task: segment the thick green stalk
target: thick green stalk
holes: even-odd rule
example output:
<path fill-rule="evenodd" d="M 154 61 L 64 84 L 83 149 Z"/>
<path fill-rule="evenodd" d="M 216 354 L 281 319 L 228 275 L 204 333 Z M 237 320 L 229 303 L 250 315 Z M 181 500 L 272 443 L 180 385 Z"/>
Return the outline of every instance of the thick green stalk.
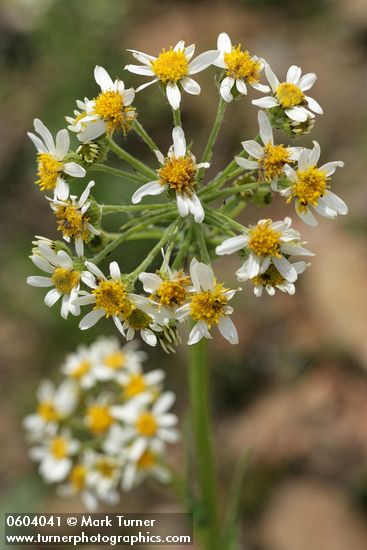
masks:
<path fill-rule="evenodd" d="M 200 496 L 201 512 L 202 516 L 196 526 L 199 535 L 203 542 L 203 550 L 217 550 L 221 549 L 218 522 L 217 495 L 215 469 L 210 420 L 209 380 L 207 358 L 207 343 L 204 337 L 200 342 L 190 347 L 189 376 L 190 404 L 191 417 L 196 460 L 197 473 Z"/>
<path fill-rule="evenodd" d="M 164 203 L 158 203 L 154 204 L 134 205 L 100 205 L 101 210 L 103 215 L 108 214 L 119 213 L 123 212 L 124 213 L 132 213 L 136 212 L 157 210 L 162 209 L 166 209 L 168 205 Z"/>
<path fill-rule="evenodd" d="M 211 131 L 200 162 L 208 162 L 212 159 L 214 145 L 216 141 L 224 116 L 227 105 L 227 103 L 220 97 L 217 111 L 213 126 Z M 199 184 L 201 183 L 205 169 L 204 168 L 199 169 L 197 180 Z"/>
<path fill-rule="evenodd" d="M 112 138 L 107 138 L 107 141 L 111 150 L 120 158 L 125 161 L 132 166 L 135 170 L 143 175 L 148 178 L 154 180 L 158 178 L 156 172 L 137 159 L 114 142 Z"/>

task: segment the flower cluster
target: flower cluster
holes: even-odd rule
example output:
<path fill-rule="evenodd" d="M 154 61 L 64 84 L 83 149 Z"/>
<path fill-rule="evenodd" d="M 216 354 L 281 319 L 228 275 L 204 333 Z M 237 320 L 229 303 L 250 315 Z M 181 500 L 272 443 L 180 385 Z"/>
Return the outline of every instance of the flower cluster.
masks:
<path fill-rule="evenodd" d="M 39 472 L 46 483 L 57 484 L 58 494 L 66 496 L 79 495 L 87 509 L 96 510 L 99 501 L 113 505 L 119 501 L 121 488 L 127 492 L 149 476 L 161 482 L 169 482 L 170 473 L 165 461 L 165 446 L 178 440 L 177 417 L 168 411 L 176 399 L 173 393 L 163 391 L 164 372 L 160 369 L 144 372 L 142 364 L 147 355 L 138 349 L 137 341 L 132 341 L 122 347 L 116 338 L 100 338 L 89 347 L 81 345 L 76 351 L 68 356 L 61 368 L 64 380 L 57 386 L 45 379 L 40 385 L 37 394 L 38 403 L 36 412 L 27 416 L 23 421 L 31 446 L 30 457 L 39 464 Z"/>
<path fill-rule="evenodd" d="M 231 318 L 233 309 L 229 302 L 241 288 L 230 288 L 216 277 L 211 262 L 215 256 L 238 253 L 243 262 L 236 272 L 238 282 L 251 284 L 256 296 L 260 297 L 265 289 L 270 296 L 277 290 L 293 295 L 298 277 L 310 264 L 298 256 L 312 256 L 289 217 L 277 221 L 267 218 L 244 225 L 234 220 L 252 199 L 266 205 L 276 196 L 285 198 L 285 204 L 292 202 L 301 221 L 313 226 L 319 223 L 315 214 L 331 219 L 347 213 L 347 205 L 331 189 L 331 176 L 344 162 L 334 161 L 318 165 L 321 152 L 319 144 L 314 140 L 312 148 L 277 141 L 279 130 L 292 137 L 310 132 L 321 109 L 315 99 L 305 94 L 317 81 L 314 73 L 302 74 L 301 69 L 293 64 L 283 80 L 277 78 L 266 60 L 251 54 L 240 45 L 234 45 L 226 32 L 218 35 L 217 48 L 194 56 L 195 46 L 180 42 L 155 56 L 135 50 L 129 50 L 140 65 L 126 65 L 126 73 L 152 77 L 152 81 L 128 89 L 120 78 L 113 80 L 103 67 L 97 66 L 93 73 L 99 89 L 94 99 L 78 100 L 74 115 L 66 117 L 68 128 L 59 131 L 55 139 L 39 119 L 33 122 L 38 135 L 28 134 L 37 148 L 38 184 L 41 190 L 54 192 L 47 198 L 55 218 L 55 227 L 61 238 L 55 241 L 41 236 L 35 241 L 31 259 L 47 276 L 29 276 L 28 284 L 49 288 L 44 300 L 49 307 L 61 300 L 61 316 L 80 316 L 80 330 L 89 329 L 101 319 L 111 317 L 119 333 L 129 342 L 138 334 L 150 347 L 160 344 L 166 352 L 174 351 L 180 340 L 180 325 L 189 320 L 192 324 L 187 344 L 194 345 L 202 338 L 210 338 L 215 327 L 232 345 L 238 342 L 237 332 Z M 251 100 L 260 109 L 257 113 L 259 132 L 256 138 L 243 141 L 230 163 L 211 179 L 206 177 L 225 110 L 233 100 L 242 100 L 251 88 L 267 96 Z M 194 95 L 201 93 L 201 86 L 191 77 L 210 67 L 215 67 L 219 101 L 218 111 L 206 146 L 198 161 L 192 152 L 191 139 L 186 140 L 180 114 L 181 90 Z M 133 100 L 155 81 L 164 91 L 173 113 L 172 145 L 165 156 L 143 127 Z M 100 205 L 91 194 L 98 181 L 90 180 L 80 195 L 70 193 L 74 178 L 84 178 L 91 169 L 127 178 L 135 185 L 130 204 Z M 108 267 L 100 265 L 126 239 L 155 238 L 158 242 L 131 273 L 125 273 L 113 258 Z M 135 131 L 150 149 L 157 161 L 151 168 L 129 153 L 112 138 L 120 131 L 126 136 Z M 103 228 L 105 215 L 129 214 L 119 233 L 110 233 Z M 124 163 L 124 170 L 108 166 L 108 156 L 112 152 Z M 78 146 L 71 151 L 68 130 L 76 135 Z M 162 252 L 164 261 L 155 270 L 151 267 Z M 262 83 L 263 73 L 269 85 Z"/>

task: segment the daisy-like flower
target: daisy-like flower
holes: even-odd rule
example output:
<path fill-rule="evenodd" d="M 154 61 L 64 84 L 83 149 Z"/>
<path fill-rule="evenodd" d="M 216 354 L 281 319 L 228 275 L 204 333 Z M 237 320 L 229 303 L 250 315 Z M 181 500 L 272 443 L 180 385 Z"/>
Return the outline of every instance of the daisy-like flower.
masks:
<path fill-rule="evenodd" d="M 34 447 L 30 450 L 30 457 L 34 460 L 40 463 L 39 470 L 40 474 L 47 483 L 54 483 L 63 481 L 71 470 L 73 462 L 71 457 L 76 454 L 80 448 L 80 444 L 78 440 L 72 438 L 70 431 L 66 429 L 61 432 L 44 441 L 40 446 Z"/>
<path fill-rule="evenodd" d="M 49 274 L 49 277 L 41 276 L 31 276 L 27 278 L 27 283 L 32 286 L 41 287 L 54 287 L 45 294 L 44 303 L 51 308 L 62 296 L 61 307 L 61 316 L 66 319 L 69 313 L 76 316 L 80 314 L 80 307 L 74 303 L 74 299 L 78 296 L 81 275 L 80 271 L 74 269 L 74 263 L 70 255 L 64 250 L 55 251 L 47 241 L 39 241 L 36 249 L 33 249 L 33 253 L 31 257 L 32 262 L 40 269 Z"/>
<path fill-rule="evenodd" d="M 200 341 L 203 337 L 208 338 L 212 338 L 209 332 L 212 326 L 217 326 L 222 336 L 232 344 L 238 344 L 238 338 L 237 331 L 229 316 L 233 313 L 233 308 L 227 304 L 233 297 L 236 291 L 225 288 L 223 284 L 217 281 L 210 266 L 198 261 L 194 258 L 191 262 L 190 267 L 190 275 L 193 285 L 193 289 L 189 298 L 189 302 L 177 309 L 176 314 L 176 318 L 180 323 L 189 317 L 196 322 L 190 333 L 189 338 L 188 345 L 193 345 Z"/>
<path fill-rule="evenodd" d="M 86 116 L 87 106 L 90 102 L 90 101 L 86 96 L 83 101 L 78 99 L 75 101 L 78 108 L 73 111 L 74 116 L 65 116 L 65 120 L 70 124 L 67 127 L 67 129 L 75 133 L 80 133 L 86 127 L 87 123 L 83 120 Z"/>
<path fill-rule="evenodd" d="M 76 177 L 80 178 L 86 175 L 85 169 L 81 166 L 74 162 L 64 162 L 69 150 L 70 142 L 69 132 L 65 129 L 60 130 L 56 136 L 56 144 L 50 132 L 42 122 L 38 119 L 34 119 L 34 127 L 39 136 L 29 131 L 28 135 L 34 144 L 37 150 L 38 170 L 37 174 L 39 179 L 35 183 L 39 186 L 41 190 L 55 190 L 55 197 L 65 200 L 69 194 L 69 185 L 67 181 L 67 176 Z"/>
<path fill-rule="evenodd" d="M 246 228 L 244 234 L 229 238 L 216 248 L 217 255 L 228 255 L 243 249 L 247 252 L 248 258 L 237 273 L 241 278 L 243 273 L 251 279 L 265 273 L 268 269 L 270 265 L 274 265 L 282 277 L 287 281 L 291 283 L 296 282 L 298 275 L 296 269 L 289 260 L 287 256 L 296 255 L 306 255 L 311 256 L 314 254 L 303 248 L 300 233 L 291 227 L 292 220 L 288 217 L 281 221 L 274 222 L 270 219 L 263 219 L 258 222 L 257 225 Z"/>
<path fill-rule="evenodd" d="M 83 456 L 74 463 L 65 483 L 57 488 L 57 495 L 64 497 L 71 497 L 80 496 L 83 504 L 88 511 L 96 512 L 98 508 L 98 500 L 94 491 L 87 486 L 88 467 Z"/>
<path fill-rule="evenodd" d="M 195 44 L 185 47 L 184 41 L 179 41 L 174 48 L 170 47 L 169 50 L 163 49 L 160 54 L 156 57 L 134 50 L 130 50 L 135 58 L 143 64 L 141 65 L 126 65 L 125 69 L 133 73 L 145 76 L 151 76 L 155 78 L 139 87 L 135 91 L 139 91 L 153 83 L 160 81 L 166 88 L 166 93 L 168 101 L 175 111 L 179 108 L 181 100 L 181 95 L 180 86 L 186 92 L 190 94 L 196 95 L 200 94 L 201 89 L 199 85 L 191 76 L 200 72 L 213 64 L 219 54 L 218 50 L 210 50 L 198 55 L 195 59 L 191 60 L 194 54 L 195 48 Z"/>
<path fill-rule="evenodd" d="M 78 112 L 72 124 L 78 132 L 78 139 L 82 142 L 87 142 L 96 139 L 104 134 L 112 135 L 115 130 L 122 129 L 125 134 L 128 131 L 136 117 L 136 111 L 132 104 L 135 96 L 135 92 L 133 88 L 125 89 L 124 82 L 118 79 L 113 81 L 107 72 L 103 67 L 96 66 L 94 72 L 94 76 L 97 83 L 101 88 L 101 92 L 95 99 L 90 101 L 85 99 L 84 104 L 78 104 L 79 108 L 84 110 L 85 114 Z"/>
<path fill-rule="evenodd" d="M 55 430 L 58 423 L 70 415 L 74 410 L 78 402 L 78 391 L 76 385 L 72 382 L 67 380 L 63 382 L 56 388 L 51 381 L 45 380 L 40 383 L 37 393 L 38 404 L 36 413 L 26 416 L 23 421 L 23 425 L 31 437 L 35 439 L 43 436 L 45 432 Z"/>
<path fill-rule="evenodd" d="M 330 177 L 335 171 L 337 167 L 344 167 L 344 161 L 334 161 L 326 163 L 319 168 L 317 166 L 321 151 L 318 143 L 315 140 L 313 150 L 303 149 L 299 156 L 298 165 L 296 170 L 286 164 L 285 171 L 291 185 L 279 192 L 288 198 L 288 203 L 294 198 L 296 212 L 303 221 L 309 225 L 314 226 L 319 224 L 312 212 L 311 207 L 320 215 L 333 220 L 338 214 L 345 215 L 348 213 L 348 208 L 345 202 L 337 195 L 330 191 L 328 183 Z"/>
<path fill-rule="evenodd" d="M 291 295 L 295 294 L 295 287 L 294 283 L 287 281 L 278 271 L 274 264 L 270 264 L 267 270 L 263 273 L 251 278 L 248 272 L 248 265 L 245 265 L 236 272 L 239 281 L 246 281 L 250 280 L 254 287 L 254 293 L 256 297 L 261 297 L 264 289 L 265 289 L 270 296 L 275 295 L 276 289 Z M 293 261 L 291 257 L 289 260 L 298 275 L 304 272 L 306 268 L 312 264 L 301 261 Z"/>
<path fill-rule="evenodd" d="M 267 114 L 263 111 L 258 112 L 259 131 L 263 146 L 254 140 L 248 140 L 241 143 L 246 152 L 250 155 L 249 159 L 238 157 L 235 159 L 238 165 L 247 170 L 257 170 L 259 181 L 269 183 L 273 185 L 284 172 L 284 168 L 286 164 L 296 161 L 299 155 L 299 150 L 295 147 L 286 147 L 282 144 L 274 145 L 273 131 Z"/>
<path fill-rule="evenodd" d="M 87 427 L 95 436 L 104 436 L 115 422 L 112 412 L 111 403 L 112 396 L 106 393 L 98 395 L 98 398 L 88 403 L 84 420 Z"/>
<path fill-rule="evenodd" d="M 91 388 L 96 383 L 95 364 L 95 358 L 91 349 L 84 345 L 79 345 L 76 351 L 68 355 L 67 356 L 65 361 L 61 368 L 61 371 L 65 376 L 79 384 L 81 388 L 87 389 Z M 74 306 L 77 307 L 81 306 Z"/>
<path fill-rule="evenodd" d="M 76 251 L 79 257 L 84 256 L 84 242 L 88 240 L 91 235 L 99 235 L 100 232 L 90 223 L 91 219 L 88 210 L 91 204 L 89 199 L 90 189 L 95 185 L 95 181 L 90 181 L 78 200 L 76 196 L 71 196 L 66 200 L 59 200 L 57 199 L 50 201 L 51 207 L 56 217 L 57 223 L 57 228 L 62 234 L 65 241 L 69 242 L 74 238 Z"/>
<path fill-rule="evenodd" d="M 177 308 L 181 306 L 186 302 L 190 287 L 192 285 L 190 277 L 186 275 L 183 271 L 172 271 L 163 253 L 163 265 L 159 272 L 153 273 L 143 272 L 139 275 L 139 279 L 143 284 L 144 291 L 150 294 L 151 299 L 160 305 L 163 310 L 167 312 L 168 317 L 175 318 L 175 312 Z"/>
<path fill-rule="evenodd" d="M 176 193 L 177 206 L 180 216 L 185 217 L 190 214 L 192 214 L 196 223 L 201 223 L 204 218 L 204 210 L 198 197 L 195 192 L 196 180 L 198 169 L 203 168 L 207 168 L 210 166 L 208 162 L 196 164 L 196 159 L 187 149 L 185 136 L 181 126 L 176 126 L 172 131 L 173 143 L 166 158 L 158 151 L 156 151 L 157 157 L 162 166 L 157 172 L 159 179 L 149 182 L 138 189 L 132 196 L 132 204 L 138 204 L 145 195 L 158 195 L 166 191 L 171 190 Z"/>
<path fill-rule="evenodd" d="M 78 328 L 85 330 L 93 326 L 103 317 L 111 317 L 120 333 L 128 340 L 133 340 L 136 330 L 140 331 L 143 340 L 150 345 L 156 346 L 157 340 L 154 330 L 163 330 L 156 323 L 157 319 L 166 322 L 156 309 L 152 301 L 142 296 L 127 292 L 126 284 L 121 279 L 121 273 L 118 265 L 115 261 L 110 264 L 110 279 L 106 278 L 99 268 L 91 262 L 86 261 L 85 264 L 89 271 L 81 273 L 83 282 L 92 289 L 92 292 L 81 291 L 76 303 L 83 305 L 94 304 L 94 309 L 81 320 Z"/>
<path fill-rule="evenodd" d="M 93 356 L 95 364 L 94 370 L 97 380 L 108 380 L 117 379 L 121 373 L 130 372 L 140 367 L 141 362 L 145 361 L 147 357 L 146 353 L 138 349 L 139 345 L 137 341 L 132 341 L 122 347 L 119 341 L 113 337 L 108 338 L 100 338 L 89 348 Z"/>
<path fill-rule="evenodd" d="M 247 95 L 247 84 L 251 86 L 255 89 L 265 93 L 271 89 L 267 86 L 260 83 L 260 74 L 264 66 L 263 61 L 255 56 L 252 57 L 247 50 L 242 50 L 240 44 L 236 47 L 232 45 L 230 38 L 226 33 L 222 33 L 218 36 L 217 45 L 220 54 L 213 64 L 220 68 L 225 69 L 225 76 L 220 84 L 220 94 L 224 101 L 229 102 L 233 100 L 232 90 L 235 85 L 238 94 Z"/>
<path fill-rule="evenodd" d="M 156 445 L 157 440 L 166 443 L 175 443 L 178 439 L 178 433 L 175 427 L 178 420 L 176 415 L 167 412 L 173 404 L 175 400 L 175 395 L 171 392 L 166 392 L 159 396 L 157 400 L 152 403 L 152 394 L 146 392 L 137 396 L 126 404 L 121 406 L 116 405 L 112 407 L 112 413 L 114 417 L 124 423 L 121 434 L 127 442 L 132 443 L 129 453 L 133 453 L 137 461 L 151 445 Z"/>
<path fill-rule="evenodd" d="M 120 481 L 122 468 L 123 457 L 113 457 L 90 450 L 85 453 L 85 464 L 87 468 L 86 480 L 86 484 L 89 489 L 92 489 L 98 499 L 107 504 L 111 505 L 115 505 L 119 502 L 120 496 L 117 487 Z"/>
<path fill-rule="evenodd" d="M 164 450 L 164 446 L 160 440 L 155 440 L 141 455 L 139 446 L 133 444 L 127 454 L 127 462 L 122 475 L 122 487 L 124 491 L 129 491 L 134 487 L 138 485 L 147 478 L 152 478 L 164 484 L 169 482 L 171 478 L 170 472 L 163 464 L 162 455 Z"/>
<path fill-rule="evenodd" d="M 308 96 L 306 96 L 304 92 L 310 89 L 315 82 L 317 77 L 314 73 L 309 73 L 301 76 L 302 72 L 300 67 L 293 65 L 288 69 L 285 81 L 280 83 L 268 64 L 265 64 L 265 72 L 270 85 L 272 89 L 273 95 L 254 100 L 251 100 L 253 104 L 263 109 L 271 109 L 275 107 L 279 107 L 283 109 L 287 117 L 294 121 L 300 122 L 304 122 L 309 118 L 314 118 L 314 113 L 323 114 L 323 110 L 316 100 Z"/>
<path fill-rule="evenodd" d="M 141 365 L 137 364 L 129 371 L 121 372 L 116 378 L 117 383 L 122 386 L 124 399 L 127 400 L 134 398 L 138 395 L 146 392 L 150 393 L 154 397 L 159 393 L 160 385 L 166 375 L 162 369 L 156 369 L 147 373 L 144 373 Z"/>

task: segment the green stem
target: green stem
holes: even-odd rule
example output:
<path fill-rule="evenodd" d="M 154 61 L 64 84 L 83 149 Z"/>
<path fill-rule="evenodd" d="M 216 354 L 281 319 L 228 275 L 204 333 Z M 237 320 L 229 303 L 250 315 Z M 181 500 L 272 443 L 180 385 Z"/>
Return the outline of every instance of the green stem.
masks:
<path fill-rule="evenodd" d="M 211 262 L 210 256 L 207 248 L 204 231 L 202 224 L 194 224 L 194 230 L 196 237 L 199 250 L 201 258 L 202 261 L 208 264 L 212 263 Z"/>
<path fill-rule="evenodd" d="M 206 202 L 210 202 L 216 199 L 220 198 L 224 198 L 231 195 L 245 192 L 250 191 L 259 187 L 259 182 L 251 182 L 251 183 L 240 185 L 236 185 L 232 187 L 228 187 L 200 196 Z"/>
<path fill-rule="evenodd" d="M 97 264 L 107 256 L 111 252 L 116 248 L 123 242 L 127 240 L 130 236 L 146 228 L 155 223 L 162 221 L 168 221 L 173 217 L 177 217 L 176 213 L 171 213 L 169 212 L 155 217 L 149 217 L 144 223 L 137 224 L 123 232 L 113 241 L 109 243 L 106 247 L 90 260 L 93 263 Z"/>
<path fill-rule="evenodd" d="M 125 171 L 99 163 L 95 163 L 88 168 L 88 171 L 102 172 L 116 176 L 124 179 L 128 181 L 132 181 L 136 182 L 140 184 L 145 182 L 148 179 L 144 176 Z"/>
<path fill-rule="evenodd" d="M 174 260 L 172 264 L 172 269 L 177 269 L 183 267 L 184 262 L 192 239 L 193 229 L 194 228 L 190 227 L 189 228 L 186 235 Z"/>
<path fill-rule="evenodd" d="M 177 226 L 181 223 L 181 220 L 176 220 L 174 223 L 167 227 L 158 243 L 154 246 L 143 261 L 137 267 L 134 271 L 129 274 L 129 281 L 133 284 L 138 277 L 141 272 L 145 271 L 146 268 L 149 267 L 166 243 L 173 238 L 175 238 Z"/>
<path fill-rule="evenodd" d="M 189 377 L 190 405 L 195 452 L 199 487 L 202 510 L 204 517 L 197 527 L 203 539 L 205 550 L 216 550 L 220 548 L 220 541 L 218 523 L 216 480 L 210 420 L 209 380 L 207 358 L 207 343 L 204 337 L 200 342 L 190 347 Z"/>
<path fill-rule="evenodd" d="M 151 138 L 142 125 L 138 120 L 135 120 L 133 126 L 133 127 L 136 132 L 148 146 L 153 152 L 154 152 L 159 149 L 152 138 Z"/>
<path fill-rule="evenodd" d="M 132 205 L 100 205 L 101 210 L 103 215 L 108 214 L 119 213 L 124 212 L 128 213 L 133 212 L 147 211 L 163 209 L 167 208 L 167 204 L 163 203 L 158 203 L 156 204 Z"/>
<path fill-rule="evenodd" d="M 139 232 L 139 233 L 132 234 L 126 238 L 127 241 L 136 240 L 156 240 L 161 238 L 165 229 L 166 228 L 160 229 L 153 229 Z M 119 237 L 121 233 L 113 233 L 103 232 L 109 239 L 113 240 Z"/>
<path fill-rule="evenodd" d="M 172 108 L 173 118 L 174 126 L 181 126 L 181 118 L 180 109 L 175 110 L 173 109 Z"/>
<path fill-rule="evenodd" d="M 220 128 L 223 120 L 226 108 L 228 104 L 220 97 L 220 99 L 215 119 L 206 145 L 202 157 L 201 162 L 208 162 L 212 159 L 214 145 L 216 141 L 218 134 Z M 202 180 L 205 168 L 200 168 L 199 170 L 197 179 L 199 184 Z"/>
<path fill-rule="evenodd" d="M 107 142 L 110 148 L 117 156 L 131 165 L 135 170 L 143 175 L 148 178 L 154 180 L 158 178 L 156 172 L 137 159 L 114 142 L 112 138 L 107 138 Z"/>

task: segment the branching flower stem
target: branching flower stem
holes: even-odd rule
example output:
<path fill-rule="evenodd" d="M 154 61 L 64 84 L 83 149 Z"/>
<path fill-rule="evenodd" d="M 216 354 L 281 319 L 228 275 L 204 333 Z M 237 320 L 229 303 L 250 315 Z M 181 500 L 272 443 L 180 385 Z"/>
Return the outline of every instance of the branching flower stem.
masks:
<path fill-rule="evenodd" d="M 209 162 L 213 155 L 213 151 L 216 140 L 223 120 L 227 105 L 227 104 L 220 96 L 220 99 L 215 119 L 206 145 L 200 162 Z M 201 184 L 204 174 L 205 168 L 201 168 L 198 173 L 197 180 L 199 185 Z"/>
<path fill-rule="evenodd" d="M 138 172 L 146 177 L 150 179 L 156 179 L 157 175 L 155 171 L 147 166 L 142 162 L 137 159 L 129 153 L 123 149 L 111 138 L 105 138 L 111 150 L 120 158 L 125 161 L 129 164 Z"/>
<path fill-rule="evenodd" d="M 96 163 L 91 165 L 88 169 L 89 172 L 101 172 L 121 178 L 126 180 L 135 182 L 141 184 L 148 181 L 148 177 L 143 175 L 125 171 L 103 164 Z"/>
<path fill-rule="evenodd" d="M 133 126 L 133 127 L 136 132 L 148 146 L 152 151 L 153 152 L 160 149 L 158 147 L 152 138 L 151 138 L 142 125 L 138 120 L 135 120 Z"/>

